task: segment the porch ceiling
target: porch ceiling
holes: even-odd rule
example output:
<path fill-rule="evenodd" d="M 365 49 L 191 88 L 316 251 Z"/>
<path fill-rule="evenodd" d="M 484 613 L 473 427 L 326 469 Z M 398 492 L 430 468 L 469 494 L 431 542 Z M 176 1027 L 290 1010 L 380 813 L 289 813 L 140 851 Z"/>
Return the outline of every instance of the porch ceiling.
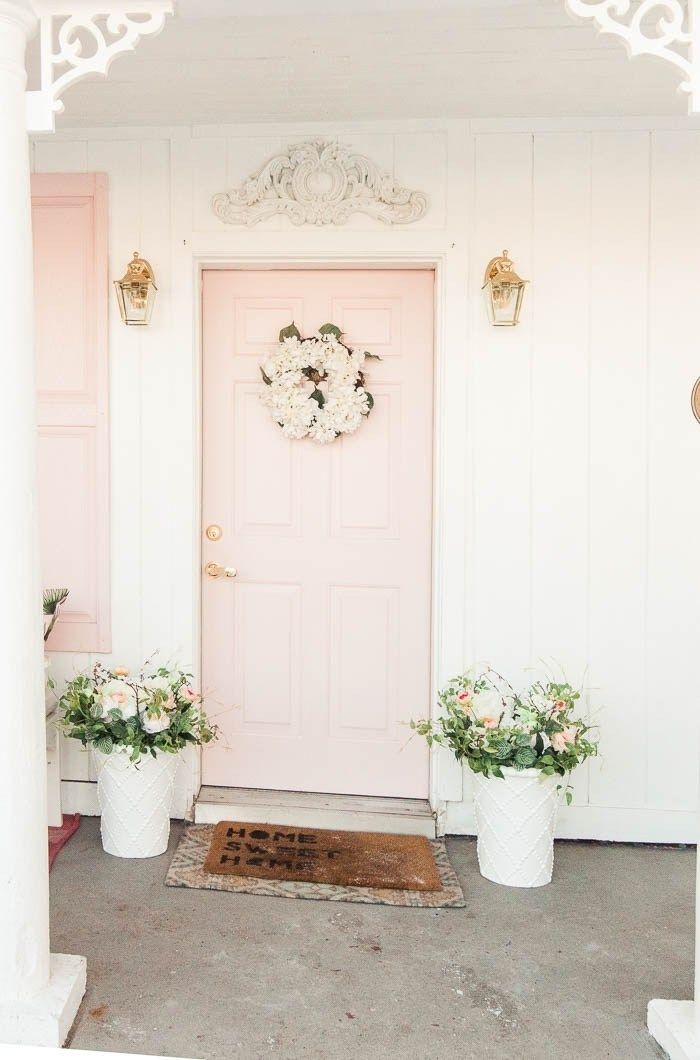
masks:
<path fill-rule="evenodd" d="M 143 40 L 134 53 L 117 58 L 107 80 L 97 77 L 73 87 L 65 96 L 66 113 L 58 119 L 58 127 L 197 124 L 255 121 L 325 121 L 447 117 L 636 115 L 683 115 L 687 101 L 676 92 L 678 78 L 671 66 L 646 58 L 635 59 L 633 71 L 621 43 L 597 35 L 592 26 L 575 23 L 565 11 L 563 0 L 381 0 L 254 0 L 177 0 L 176 13 L 159 37 Z M 30 87 L 38 64 L 35 41 L 29 55 Z"/>

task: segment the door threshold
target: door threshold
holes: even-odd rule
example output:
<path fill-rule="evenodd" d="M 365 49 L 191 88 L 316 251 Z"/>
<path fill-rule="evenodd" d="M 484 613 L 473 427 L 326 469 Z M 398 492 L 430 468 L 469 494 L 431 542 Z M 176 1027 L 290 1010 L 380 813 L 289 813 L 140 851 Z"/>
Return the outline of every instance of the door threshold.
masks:
<path fill-rule="evenodd" d="M 219 787 L 204 785 L 194 806 L 194 823 L 217 823 L 224 820 L 343 830 L 361 830 L 387 833 L 423 835 L 429 838 L 436 837 L 436 820 L 427 800 L 310 793 L 247 788 Z"/>

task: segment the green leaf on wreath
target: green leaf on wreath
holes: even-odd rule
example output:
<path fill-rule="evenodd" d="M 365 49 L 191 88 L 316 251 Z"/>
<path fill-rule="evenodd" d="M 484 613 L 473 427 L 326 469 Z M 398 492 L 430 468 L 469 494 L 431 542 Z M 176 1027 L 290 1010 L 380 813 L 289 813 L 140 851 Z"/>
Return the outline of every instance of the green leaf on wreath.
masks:
<path fill-rule="evenodd" d="M 328 334 L 333 335 L 336 339 L 340 339 L 342 332 L 340 328 L 335 325 L 331 323 L 327 323 L 319 328 L 319 333 L 323 335 Z"/>
<path fill-rule="evenodd" d="M 373 396 L 368 392 L 366 392 L 368 407 L 368 415 L 370 411 L 371 412 L 375 404 Z"/>
<path fill-rule="evenodd" d="M 301 335 L 293 321 L 290 325 L 279 331 L 279 342 L 283 342 L 287 338 L 291 338 L 295 337 L 300 339 Z"/>
<path fill-rule="evenodd" d="M 326 399 L 323 393 L 320 389 L 316 388 L 310 393 L 310 398 L 314 400 L 319 404 L 319 408 L 323 408 Z"/>
<path fill-rule="evenodd" d="M 267 375 L 263 367 L 259 365 L 261 374 L 263 380 L 266 385 L 271 385 L 272 381 Z"/>
<path fill-rule="evenodd" d="M 366 358 L 379 361 L 382 359 L 380 355 L 375 354 L 368 351 L 363 351 Z"/>

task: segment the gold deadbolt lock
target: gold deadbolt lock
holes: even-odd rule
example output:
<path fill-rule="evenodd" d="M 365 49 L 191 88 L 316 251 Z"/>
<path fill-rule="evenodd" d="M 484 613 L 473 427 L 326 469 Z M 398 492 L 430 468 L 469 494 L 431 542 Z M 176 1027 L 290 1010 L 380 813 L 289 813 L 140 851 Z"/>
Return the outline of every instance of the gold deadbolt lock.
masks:
<path fill-rule="evenodd" d="M 211 541 L 217 541 L 221 539 L 223 535 L 222 527 L 217 524 L 211 524 L 206 528 L 205 535 Z"/>

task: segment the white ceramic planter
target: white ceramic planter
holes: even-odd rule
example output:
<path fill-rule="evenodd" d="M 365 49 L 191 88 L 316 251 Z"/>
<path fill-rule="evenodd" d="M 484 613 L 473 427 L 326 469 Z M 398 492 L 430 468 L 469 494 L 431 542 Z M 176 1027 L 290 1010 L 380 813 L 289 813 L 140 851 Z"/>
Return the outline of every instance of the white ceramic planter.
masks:
<path fill-rule="evenodd" d="M 553 865 L 553 838 L 560 793 L 556 790 L 562 778 L 557 775 L 545 776 L 537 769 L 518 771 L 506 766 L 503 770 L 504 779 L 484 777 L 473 773 L 475 811 L 477 830 L 477 851 L 481 875 L 495 883 L 516 887 L 539 887 L 551 882 Z"/>
<path fill-rule="evenodd" d="M 160 752 L 154 759 L 150 754 L 143 756 L 137 765 L 132 764 L 123 751 L 105 755 L 93 749 L 97 770 L 98 799 L 101 813 L 101 831 L 103 847 L 107 853 L 124 858 L 149 858 L 163 853 L 167 847 L 170 829 L 170 812 L 173 798 L 174 782 L 179 756 Z"/>

